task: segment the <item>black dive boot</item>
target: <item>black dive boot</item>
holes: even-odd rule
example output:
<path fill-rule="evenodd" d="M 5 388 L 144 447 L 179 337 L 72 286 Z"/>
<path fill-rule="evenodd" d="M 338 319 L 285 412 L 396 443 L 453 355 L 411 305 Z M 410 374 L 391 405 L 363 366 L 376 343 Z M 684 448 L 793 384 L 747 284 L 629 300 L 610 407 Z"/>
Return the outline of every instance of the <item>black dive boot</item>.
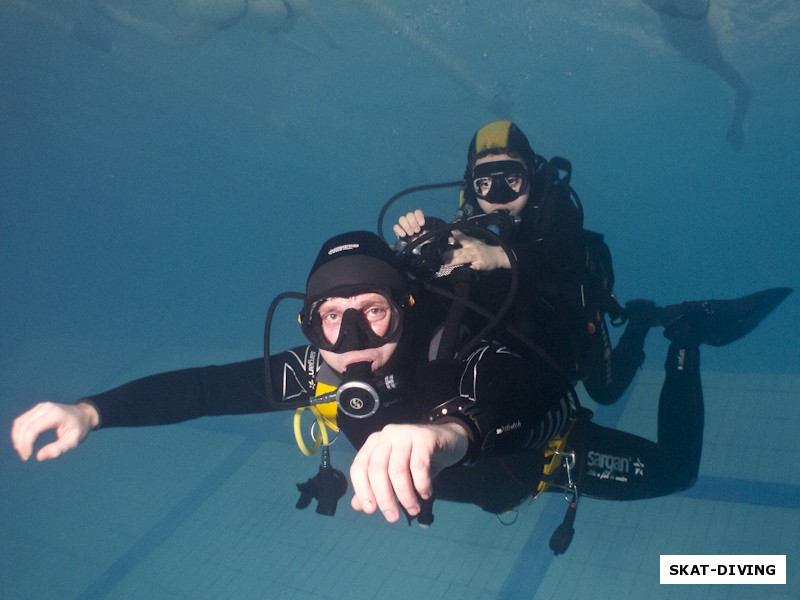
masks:
<path fill-rule="evenodd" d="M 752 330 L 792 292 L 792 288 L 780 287 L 763 290 L 735 300 L 719 300 L 693 301 L 667 306 L 662 309 L 661 323 L 664 327 L 664 336 L 671 341 L 687 342 L 715 346 L 724 346 L 740 338 Z"/>

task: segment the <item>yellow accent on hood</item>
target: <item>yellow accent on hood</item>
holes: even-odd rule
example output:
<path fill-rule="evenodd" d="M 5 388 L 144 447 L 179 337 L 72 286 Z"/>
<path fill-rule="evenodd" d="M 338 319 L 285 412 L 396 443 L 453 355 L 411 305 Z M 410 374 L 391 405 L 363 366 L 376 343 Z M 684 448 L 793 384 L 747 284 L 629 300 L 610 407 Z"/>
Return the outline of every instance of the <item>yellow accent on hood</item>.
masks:
<path fill-rule="evenodd" d="M 490 123 L 481 128 L 477 133 L 475 137 L 475 144 L 474 153 L 479 154 L 483 152 L 491 150 L 508 148 L 509 144 L 509 134 L 512 126 L 512 122 L 507 120 L 498 120 Z"/>

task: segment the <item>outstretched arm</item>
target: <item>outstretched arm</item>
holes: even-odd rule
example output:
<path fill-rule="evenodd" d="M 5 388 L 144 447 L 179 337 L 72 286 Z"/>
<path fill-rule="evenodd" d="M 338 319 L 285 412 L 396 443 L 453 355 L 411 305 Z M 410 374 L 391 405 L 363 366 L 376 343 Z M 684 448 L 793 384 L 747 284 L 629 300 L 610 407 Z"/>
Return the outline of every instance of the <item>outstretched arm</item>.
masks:
<path fill-rule="evenodd" d="M 247 414 L 272 410 L 265 401 L 263 358 L 225 365 L 186 369 L 153 375 L 133 381 L 103 393 L 87 397 L 75 404 L 41 403 L 18 417 L 12 426 L 11 437 L 14 448 L 23 460 L 28 460 L 33 453 L 37 438 L 46 431 L 53 430 L 58 438 L 35 453 L 38 460 L 52 459 L 77 446 L 94 428 L 144 426 L 174 423 L 205 416 L 228 414 Z M 288 352 L 273 357 L 276 370 L 287 364 L 293 367 L 301 363 L 288 361 L 303 354 Z"/>
<path fill-rule="evenodd" d="M 371 515 L 378 507 L 387 521 L 396 522 L 400 516 L 397 500 L 410 515 L 415 516 L 421 511 L 418 496 L 428 500 L 432 493 L 432 480 L 443 469 L 460 461 L 466 454 L 469 444 L 469 434 L 466 427 L 457 422 L 449 422 L 438 425 L 389 425 L 369 437 L 356 456 L 349 471 L 354 491 L 350 506 Z"/>
<path fill-rule="evenodd" d="M 22 460 L 27 461 L 33 453 L 34 445 L 38 437 L 46 431 L 54 430 L 57 439 L 41 448 L 36 454 L 36 460 L 41 461 L 52 459 L 78 446 L 99 423 L 99 416 L 94 406 L 86 401 L 75 404 L 64 404 L 49 402 L 43 402 L 19 416 L 13 423 L 11 433 L 12 445 Z"/>

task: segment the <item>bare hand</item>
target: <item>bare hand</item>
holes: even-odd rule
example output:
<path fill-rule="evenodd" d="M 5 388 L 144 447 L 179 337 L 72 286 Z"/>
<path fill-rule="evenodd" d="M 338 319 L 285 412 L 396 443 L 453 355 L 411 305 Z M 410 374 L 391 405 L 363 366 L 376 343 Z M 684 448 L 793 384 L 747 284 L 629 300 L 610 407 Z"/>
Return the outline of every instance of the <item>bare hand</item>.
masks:
<path fill-rule="evenodd" d="M 439 425 L 389 425 L 369 437 L 356 456 L 350 470 L 350 478 L 355 492 L 350 506 L 371 515 L 378 507 L 388 522 L 396 522 L 400 516 L 397 500 L 412 517 L 421 511 L 417 493 L 424 499 L 430 498 L 432 493 L 432 480 L 441 470 L 458 462 L 467 452 L 469 440 L 466 428 L 458 423 L 449 422 Z"/>
<path fill-rule="evenodd" d="M 472 270 L 489 271 L 501 268 L 510 268 L 510 261 L 502 247 L 489 245 L 455 231 L 454 236 L 460 247 L 453 250 L 445 266 L 456 266 L 468 264 Z"/>
<path fill-rule="evenodd" d="M 399 218 L 398 223 L 393 226 L 393 230 L 399 239 L 402 238 L 411 236 L 411 237 L 419 235 L 423 230 L 425 223 L 425 217 L 423 211 L 418 209 Z"/>
<path fill-rule="evenodd" d="M 22 460 L 26 461 L 32 456 L 35 441 L 44 431 L 55 430 L 57 439 L 41 448 L 36 455 L 36 460 L 41 461 L 55 458 L 77 446 L 99 422 L 99 416 L 93 406 L 87 403 L 67 404 L 45 402 L 37 405 L 15 419 L 11 431 L 12 444 Z"/>

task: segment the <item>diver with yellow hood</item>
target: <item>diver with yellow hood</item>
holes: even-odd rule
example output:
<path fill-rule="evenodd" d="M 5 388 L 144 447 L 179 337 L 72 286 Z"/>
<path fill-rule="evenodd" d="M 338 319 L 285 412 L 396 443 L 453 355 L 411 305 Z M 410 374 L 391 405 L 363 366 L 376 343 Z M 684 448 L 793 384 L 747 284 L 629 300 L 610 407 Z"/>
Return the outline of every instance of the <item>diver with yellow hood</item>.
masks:
<path fill-rule="evenodd" d="M 455 222 L 489 227 L 507 241 L 517 262 L 518 278 L 515 300 L 496 335 L 520 352 L 539 354 L 572 383 L 581 380 L 590 396 L 600 404 L 609 404 L 620 398 L 644 361 L 644 342 L 651 325 L 666 324 L 669 318 L 650 300 L 634 300 L 621 307 L 614 293 L 614 274 L 611 255 L 602 235 L 584 228 L 583 204 L 571 184 L 572 165 L 568 160 L 557 156 L 548 160 L 534 152 L 523 131 L 511 121 L 501 120 L 483 125 L 470 140 Z M 471 300 L 495 313 L 505 300 L 513 272 L 506 251 L 496 243 L 457 232 L 448 250 L 438 255 L 445 270 L 468 265 L 472 271 Z M 434 228 L 449 236 L 449 228 L 441 220 L 428 218 L 419 210 L 403 215 L 393 229 L 402 243 Z M 616 325 L 628 325 L 613 349 L 606 316 Z"/>

